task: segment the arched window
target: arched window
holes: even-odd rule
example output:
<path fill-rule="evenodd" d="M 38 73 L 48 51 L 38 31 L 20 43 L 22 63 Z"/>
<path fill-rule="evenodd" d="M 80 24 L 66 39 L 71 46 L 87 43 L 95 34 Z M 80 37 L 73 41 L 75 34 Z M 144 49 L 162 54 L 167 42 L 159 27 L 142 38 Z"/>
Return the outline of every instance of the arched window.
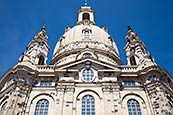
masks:
<path fill-rule="evenodd" d="M 84 79 L 87 83 L 88 82 L 92 81 L 94 77 L 94 73 L 93 70 L 89 69 L 85 69 L 82 74 L 83 81 Z"/>
<path fill-rule="evenodd" d="M 83 97 L 82 100 L 82 115 L 95 115 L 95 101 L 94 97 L 90 95 L 87 95 Z"/>
<path fill-rule="evenodd" d="M 1 107 L 0 111 L 0 115 L 3 115 L 6 109 L 7 103 L 6 101 Z"/>
<path fill-rule="evenodd" d="M 44 99 L 43 99 L 41 100 L 40 100 L 37 102 L 34 115 L 48 115 L 48 110 L 49 104 L 48 100 Z"/>
<path fill-rule="evenodd" d="M 39 58 L 38 66 L 39 65 L 44 65 L 44 57 L 41 55 Z"/>
<path fill-rule="evenodd" d="M 90 16 L 89 13 L 84 13 L 83 16 L 83 20 L 87 20 L 85 19 L 90 20 Z"/>
<path fill-rule="evenodd" d="M 136 62 L 135 57 L 133 56 L 131 57 L 130 58 L 130 64 L 133 65 L 137 65 Z"/>
<path fill-rule="evenodd" d="M 84 31 L 83 36 L 84 39 L 90 39 L 90 32 L 88 31 Z"/>
<path fill-rule="evenodd" d="M 127 103 L 128 107 L 128 111 L 129 115 L 142 115 L 139 103 L 138 101 L 134 99 L 130 99 L 130 101 L 129 99 Z"/>

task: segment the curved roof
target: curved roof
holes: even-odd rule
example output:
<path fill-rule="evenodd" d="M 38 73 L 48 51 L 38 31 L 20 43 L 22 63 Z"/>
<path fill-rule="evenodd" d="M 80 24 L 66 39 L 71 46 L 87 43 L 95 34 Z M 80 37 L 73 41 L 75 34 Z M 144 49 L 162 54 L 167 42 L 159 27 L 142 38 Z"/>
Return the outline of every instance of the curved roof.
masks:
<path fill-rule="evenodd" d="M 63 55 L 69 52 L 74 52 L 72 51 L 79 50 L 80 52 L 80 48 L 88 48 L 93 50 L 96 49 L 107 51 L 104 53 L 111 52 L 116 58 L 120 59 L 118 50 L 116 44 L 113 39 L 108 33 L 106 28 L 101 28 L 95 24 L 94 19 L 94 11 L 88 6 L 83 6 L 85 7 L 81 7 L 81 8 L 78 12 L 78 17 L 77 26 L 76 24 L 73 28 L 67 27 L 65 32 L 64 35 L 61 36 L 55 47 L 52 60 L 56 61 L 58 57 L 62 54 Z M 85 47 L 82 46 L 85 45 Z M 55 58 L 56 60 L 54 60 Z"/>
<path fill-rule="evenodd" d="M 60 47 L 62 47 L 68 45 L 68 44 L 82 41 L 89 41 L 93 42 L 92 41 L 105 44 L 107 46 L 114 48 L 117 54 L 119 54 L 117 47 L 114 41 L 111 37 L 106 31 L 107 30 L 101 29 L 101 28 L 97 26 L 92 24 L 88 25 L 80 24 L 82 25 L 77 25 L 75 26 L 71 29 L 70 29 L 66 32 L 64 34 L 59 40 L 56 45 L 54 50 L 53 57 L 53 58 L 56 57 L 56 53 Z M 89 33 L 90 39 L 84 39 L 84 31 L 89 31 Z"/>

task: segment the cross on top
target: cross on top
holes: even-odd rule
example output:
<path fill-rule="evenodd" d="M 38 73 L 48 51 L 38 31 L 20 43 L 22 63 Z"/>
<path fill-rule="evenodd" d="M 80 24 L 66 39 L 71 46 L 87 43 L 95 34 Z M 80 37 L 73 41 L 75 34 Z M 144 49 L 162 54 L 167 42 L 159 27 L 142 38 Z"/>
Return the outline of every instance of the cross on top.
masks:
<path fill-rule="evenodd" d="M 88 4 L 88 0 L 85 0 L 85 6 L 89 5 Z"/>

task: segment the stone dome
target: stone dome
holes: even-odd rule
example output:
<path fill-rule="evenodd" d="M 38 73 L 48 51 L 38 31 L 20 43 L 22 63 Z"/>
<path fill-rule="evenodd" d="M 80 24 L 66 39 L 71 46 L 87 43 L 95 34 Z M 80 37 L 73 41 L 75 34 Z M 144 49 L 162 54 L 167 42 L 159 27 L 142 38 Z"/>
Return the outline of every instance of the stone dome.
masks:
<path fill-rule="evenodd" d="M 55 64 L 57 60 L 57 57 L 62 56 L 60 55 L 66 54 L 67 56 L 67 53 L 78 50 L 81 51 L 82 48 L 87 48 L 93 50 L 93 48 L 101 50 L 105 50 L 105 52 L 109 52 L 108 51 L 111 53 L 118 59 L 120 58 L 119 55 L 118 49 L 112 37 L 108 34 L 107 29 L 106 27 L 101 28 L 96 25 L 94 21 L 94 12 L 90 7 L 86 6 L 84 7 L 82 7 L 78 12 L 78 19 L 77 26 L 76 24 L 73 28 L 67 27 L 66 27 L 64 35 L 61 36 L 55 47 L 53 55 L 52 64 Z"/>

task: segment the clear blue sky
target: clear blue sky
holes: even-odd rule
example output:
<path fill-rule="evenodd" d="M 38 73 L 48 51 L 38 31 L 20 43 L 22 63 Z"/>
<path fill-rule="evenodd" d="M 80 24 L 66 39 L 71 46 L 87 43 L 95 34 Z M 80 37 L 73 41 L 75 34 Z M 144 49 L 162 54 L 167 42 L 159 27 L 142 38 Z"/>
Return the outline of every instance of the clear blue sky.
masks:
<path fill-rule="evenodd" d="M 169 71 L 173 76 L 173 62 L 170 60 L 173 59 L 173 21 L 173 0 L 88 0 L 88 4 L 95 10 L 95 21 L 98 25 L 102 27 L 104 26 L 108 27 L 110 35 L 112 35 L 115 40 L 120 52 L 121 58 L 124 64 L 126 63 L 125 53 L 123 49 L 126 43 L 125 37 L 127 32 L 127 25 L 130 24 L 135 32 L 139 35 L 140 39 L 144 42 L 147 47 L 149 52 L 151 52 L 154 57 L 156 62 L 162 67 Z M 84 4 L 84 0 L 0 0 L 0 55 L 0 77 L 6 71 L 17 63 L 19 57 L 25 50 L 27 45 L 34 37 L 35 33 L 39 31 L 43 24 L 47 25 L 48 43 L 52 49 L 49 52 L 48 63 L 50 62 L 54 48 L 58 39 L 64 32 L 64 28 L 68 25 L 72 27 L 76 24 L 77 16 L 77 10 Z"/>

